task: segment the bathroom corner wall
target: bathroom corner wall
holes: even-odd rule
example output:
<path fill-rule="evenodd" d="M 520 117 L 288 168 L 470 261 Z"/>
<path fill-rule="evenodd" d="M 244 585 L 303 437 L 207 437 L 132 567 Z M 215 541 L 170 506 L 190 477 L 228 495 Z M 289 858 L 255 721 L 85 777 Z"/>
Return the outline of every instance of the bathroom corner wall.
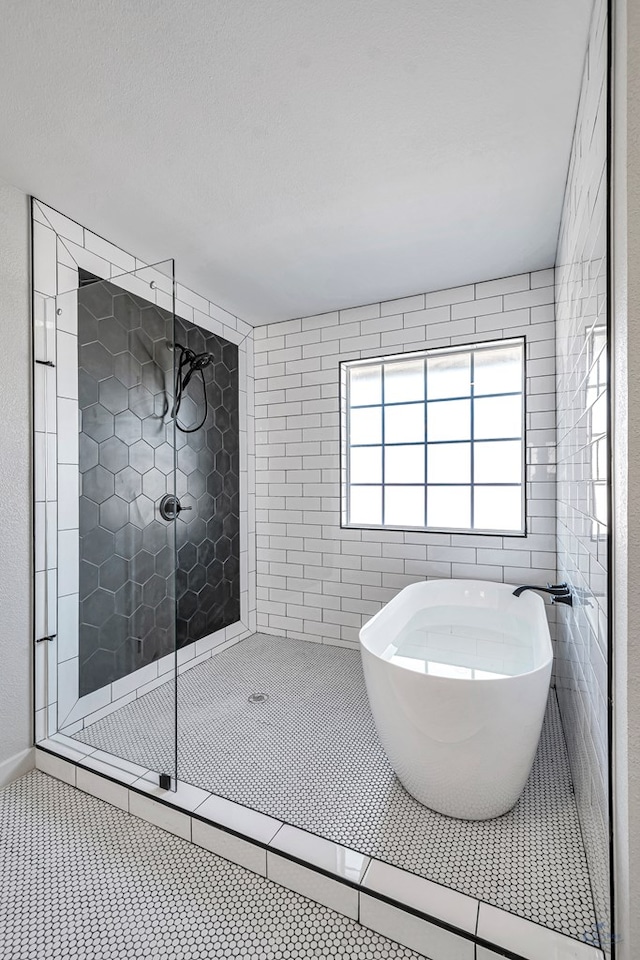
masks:
<path fill-rule="evenodd" d="M 3 406 L 0 424 L 0 496 L 5 507 L 2 525 L 0 562 L 0 787 L 33 767 L 32 672 L 33 644 L 32 594 L 33 568 L 31 552 L 32 502 L 32 480 L 30 422 L 32 379 L 30 320 L 29 233 L 29 201 L 24 193 L 0 181 L 0 327 L 4 333 L 0 359 L 0 381 L 3 387 Z"/>
<path fill-rule="evenodd" d="M 360 627 L 403 587 L 424 578 L 453 577 L 522 583 L 555 581 L 555 358 L 554 271 L 550 269 L 309 317 L 254 328 L 256 371 L 256 469 L 258 629 L 269 633 L 356 646 Z M 527 538 L 340 528 L 339 361 L 522 335 L 527 337 Z M 552 627 L 556 608 L 548 606 Z"/>
<path fill-rule="evenodd" d="M 609 600 L 607 590 L 607 556 L 608 544 L 607 489 L 609 458 L 607 431 L 607 274 L 606 251 L 607 207 L 606 158 L 607 144 L 607 8 L 604 0 L 595 1 L 562 217 L 556 268 L 558 445 L 558 500 L 557 539 L 559 580 L 567 580 L 585 602 L 559 612 L 556 666 L 556 682 L 599 921 L 608 929 L 609 919 L 607 666 Z"/>

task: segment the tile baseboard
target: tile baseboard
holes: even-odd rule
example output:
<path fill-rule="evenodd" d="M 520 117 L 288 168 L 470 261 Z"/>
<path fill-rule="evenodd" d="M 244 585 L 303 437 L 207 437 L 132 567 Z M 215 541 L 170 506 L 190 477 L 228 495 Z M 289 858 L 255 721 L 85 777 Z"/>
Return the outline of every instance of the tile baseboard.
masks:
<path fill-rule="evenodd" d="M 30 747 L 15 754 L 8 758 L 0 764 L 0 788 L 4 787 L 33 769 L 35 763 L 34 748 Z"/>

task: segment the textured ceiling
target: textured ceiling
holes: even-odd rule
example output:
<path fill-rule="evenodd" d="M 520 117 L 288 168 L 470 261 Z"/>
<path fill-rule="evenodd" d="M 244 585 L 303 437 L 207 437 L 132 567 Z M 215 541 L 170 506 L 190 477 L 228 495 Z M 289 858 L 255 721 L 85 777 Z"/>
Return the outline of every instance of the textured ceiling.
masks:
<path fill-rule="evenodd" d="M 176 257 L 178 279 L 252 323 L 288 318 L 547 266 L 553 263 L 592 0 L 181 0 L 20 0 L 2 0 L 0 42 L 0 175 L 148 261 Z"/>

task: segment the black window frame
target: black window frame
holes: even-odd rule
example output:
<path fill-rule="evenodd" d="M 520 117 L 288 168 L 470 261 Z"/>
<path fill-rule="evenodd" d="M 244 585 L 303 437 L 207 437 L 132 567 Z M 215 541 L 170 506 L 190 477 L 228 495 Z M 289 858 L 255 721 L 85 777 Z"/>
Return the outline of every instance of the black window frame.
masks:
<path fill-rule="evenodd" d="M 340 484 L 340 525 L 341 529 L 391 531 L 496 537 L 503 536 L 522 538 L 527 537 L 528 495 L 527 470 L 527 336 L 508 338 L 494 338 L 452 346 L 422 349 L 400 353 L 380 354 L 370 357 L 339 360 Z M 384 424 L 385 407 L 397 407 L 418 403 L 449 402 L 461 399 L 470 400 L 471 430 L 469 439 L 430 441 L 426 429 L 424 440 L 411 443 L 400 441 L 396 444 L 385 443 Z M 382 501 L 382 524 L 351 522 L 349 515 L 350 485 L 350 452 L 353 446 L 382 447 L 383 466 L 382 482 L 369 485 L 381 487 Z M 476 399 L 473 388 L 473 364 L 475 355 L 482 351 L 516 345 L 522 347 L 522 391 L 497 391 L 493 394 L 482 394 Z M 519 440 L 522 445 L 521 483 L 475 483 L 473 473 L 474 444 L 485 442 L 498 442 L 504 440 Z M 517 529 L 491 528 L 477 528 L 473 526 L 474 488 L 480 486 L 521 487 L 521 526 Z M 521 436 L 475 439 L 473 429 L 475 400 L 509 396 L 522 396 Z M 454 354 L 470 353 L 471 383 L 469 395 L 429 400 L 426 382 L 427 359 Z M 430 526 L 426 524 L 428 488 L 436 486 L 459 486 L 468 488 L 470 493 L 470 527 Z M 470 482 L 434 484 L 427 484 L 428 447 L 443 443 L 457 443 L 470 444 L 471 473 Z M 408 400 L 384 404 L 384 365 L 423 358 L 425 370 L 425 392 L 423 401 Z M 384 524 L 384 491 L 387 486 L 413 486 L 425 489 L 425 526 Z M 425 446 L 425 470 L 424 483 L 408 484 L 384 484 L 384 448 L 394 446 Z M 381 404 L 351 406 L 349 400 L 349 372 L 353 367 L 383 366 Z M 358 409 L 364 406 L 380 406 L 382 421 L 382 434 L 380 443 L 351 445 L 349 441 L 349 417 L 352 409 Z M 355 486 L 368 486 L 358 482 Z"/>

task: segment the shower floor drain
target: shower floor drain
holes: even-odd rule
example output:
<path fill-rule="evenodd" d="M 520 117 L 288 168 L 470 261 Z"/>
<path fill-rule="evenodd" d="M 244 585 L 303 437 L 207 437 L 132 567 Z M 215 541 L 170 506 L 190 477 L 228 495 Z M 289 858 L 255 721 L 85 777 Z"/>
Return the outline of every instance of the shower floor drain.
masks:
<path fill-rule="evenodd" d="M 264 703 L 269 699 L 268 694 L 260 692 L 256 692 L 249 695 L 248 700 L 251 703 Z"/>

